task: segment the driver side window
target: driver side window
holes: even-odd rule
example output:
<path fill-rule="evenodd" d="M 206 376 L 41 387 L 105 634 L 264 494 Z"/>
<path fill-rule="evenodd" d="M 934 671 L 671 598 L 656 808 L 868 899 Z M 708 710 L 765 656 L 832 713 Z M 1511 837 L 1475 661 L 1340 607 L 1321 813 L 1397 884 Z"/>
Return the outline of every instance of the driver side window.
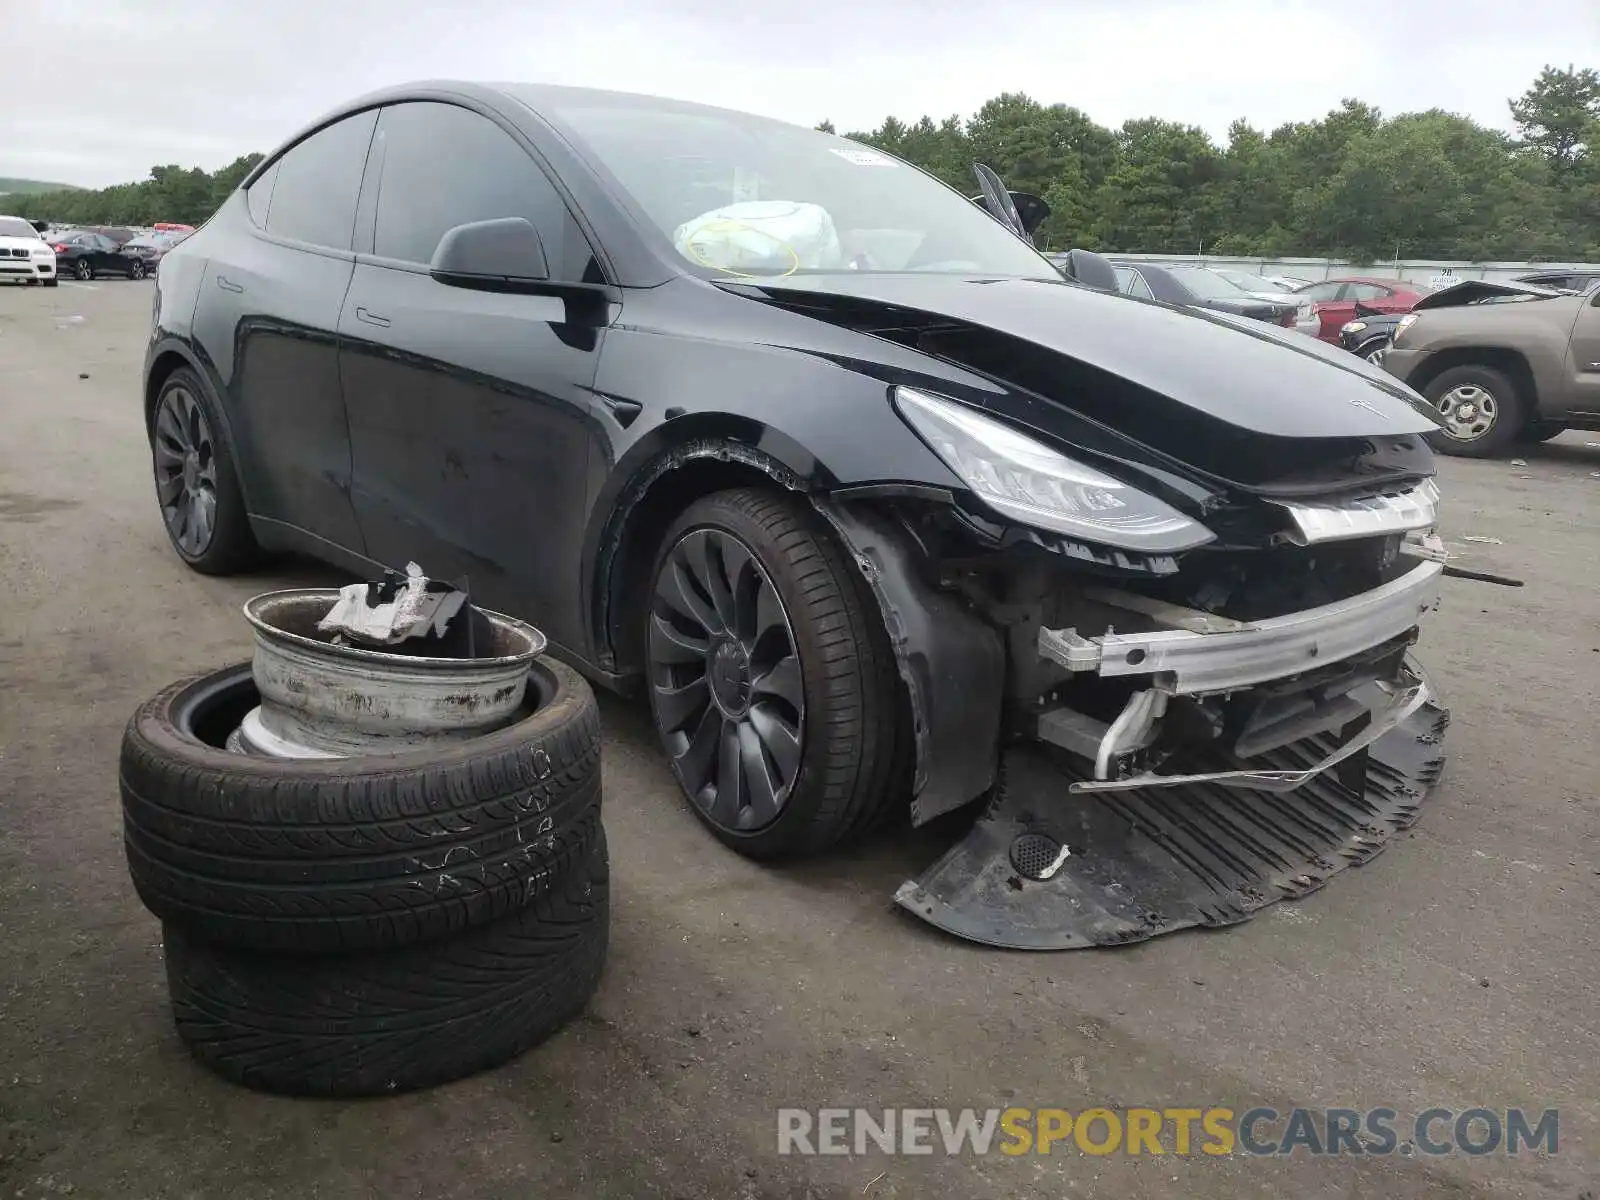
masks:
<path fill-rule="evenodd" d="M 377 192 L 372 252 L 376 257 L 426 266 L 444 234 L 458 224 L 520 216 L 531 222 L 541 237 L 553 279 L 595 282 L 601 278 L 585 238 L 555 188 L 528 152 L 492 120 L 471 110 L 442 102 L 416 101 L 384 108 L 379 123 L 372 161 L 382 163 Z"/>
<path fill-rule="evenodd" d="M 1336 282 L 1331 282 L 1312 285 L 1301 290 L 1296 294 L 1310 301 L 1331 301 L 1337 299 L 1344 285 Z"/>

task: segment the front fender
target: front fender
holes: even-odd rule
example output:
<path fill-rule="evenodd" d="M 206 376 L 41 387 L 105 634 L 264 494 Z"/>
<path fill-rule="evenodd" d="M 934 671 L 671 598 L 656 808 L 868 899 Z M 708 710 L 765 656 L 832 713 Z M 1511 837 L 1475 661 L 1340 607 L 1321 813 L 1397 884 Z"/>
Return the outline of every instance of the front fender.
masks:
<path fill-rule="evenodd" d="M 582 572 L 591 643 L 600 662 L 607 660 L 613 641 L 611 602 L 619 569 L 627 564 L 629 532 L 656 485 L 675 470 L 712 460 L 734 465 L 728 477 L 755 472 L 790 489 L 816 495 L 863 487 L 907 488 L 944 496 L 965 486 L 899 417 L 890 400 L 891 384 L 812 353 L 761 344 L 731 344 L 621 329 L 611 331 L 596 383 L 604 418 L 603 453 L 585 530 Z M 949 381 L 928 383 L 925 376 L 917 382 L 952 391 Z"/>

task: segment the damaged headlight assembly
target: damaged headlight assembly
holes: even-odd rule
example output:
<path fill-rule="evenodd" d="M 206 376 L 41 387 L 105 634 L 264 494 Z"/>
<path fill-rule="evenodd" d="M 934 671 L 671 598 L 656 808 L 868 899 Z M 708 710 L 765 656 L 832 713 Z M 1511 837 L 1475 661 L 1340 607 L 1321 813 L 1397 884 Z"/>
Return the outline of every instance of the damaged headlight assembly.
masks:
<path fill-rule="evenodd" d="M 1162 501 L 1072 459 L 1013 428 L 963 404 L 900 385 L 893 393 L 898 412 L 987 508 L 1023 524 L 1122 549 L 1166 555 L 1214 541 L 1213 532 Z"/>

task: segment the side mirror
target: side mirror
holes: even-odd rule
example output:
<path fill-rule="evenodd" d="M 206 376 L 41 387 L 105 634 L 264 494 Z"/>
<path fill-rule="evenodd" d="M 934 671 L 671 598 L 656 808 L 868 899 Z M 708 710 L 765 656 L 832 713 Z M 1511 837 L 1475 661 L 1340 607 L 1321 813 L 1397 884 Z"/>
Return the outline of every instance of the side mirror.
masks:
<path fill-rule="evenodd" d="M 516 291 L 527 285 L 542 284 L 550 279 L 547 260 L 537 229 L 525 218 L 515 217 L 475 222 L 454 227 L 443 234 L 430 263 L 430 274 L 435 280 L 451 286 L 501 291 Z"/>
<path fill-rule="evenodd" d="M 1115 292 L 1119 290 L 1116 272 L 1109 261 L 1095 253 L 1081 249 L 1072 249 L 1067 254 L 1061 269 L 1067 277 L 1083 285 L 1103 290 Z"/>

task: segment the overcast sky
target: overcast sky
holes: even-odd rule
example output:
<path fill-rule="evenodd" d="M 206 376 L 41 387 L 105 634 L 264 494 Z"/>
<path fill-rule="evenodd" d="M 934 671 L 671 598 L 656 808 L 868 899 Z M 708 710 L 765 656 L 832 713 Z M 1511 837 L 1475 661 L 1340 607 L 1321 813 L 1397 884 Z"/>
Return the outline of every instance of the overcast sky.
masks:
<path fill-rule="evenodd" d="M 320 111 L 369 89 L 419 78 L 515 79 L 635 90 L 742 108 L 810 125 L 828 117 L 842 130 L 874 127 L 886 116 L 968 114 L 1004 89 L 1078 106 L 1104 125 L 1147 114 L 1198 124 L 1220 139 L 1237 116 L 1267 130 L 1285 121 L 1316 118 L 1352 94 L 1392 114 L 1438 106 L 1508 129 L 1507 98 L 1523 92 L 1544 63 L 1600 65 L 1600 0 L 1394 0 L 1390 3 L 1342 3 L 1330 0 L 576 0 L 0 0 L 7 61 L 0 71 L 0 174 L 97 186 L 143 178 L 152 164 L 174 162 L 213 169 L 250 150 L 266 150 Z"/>

